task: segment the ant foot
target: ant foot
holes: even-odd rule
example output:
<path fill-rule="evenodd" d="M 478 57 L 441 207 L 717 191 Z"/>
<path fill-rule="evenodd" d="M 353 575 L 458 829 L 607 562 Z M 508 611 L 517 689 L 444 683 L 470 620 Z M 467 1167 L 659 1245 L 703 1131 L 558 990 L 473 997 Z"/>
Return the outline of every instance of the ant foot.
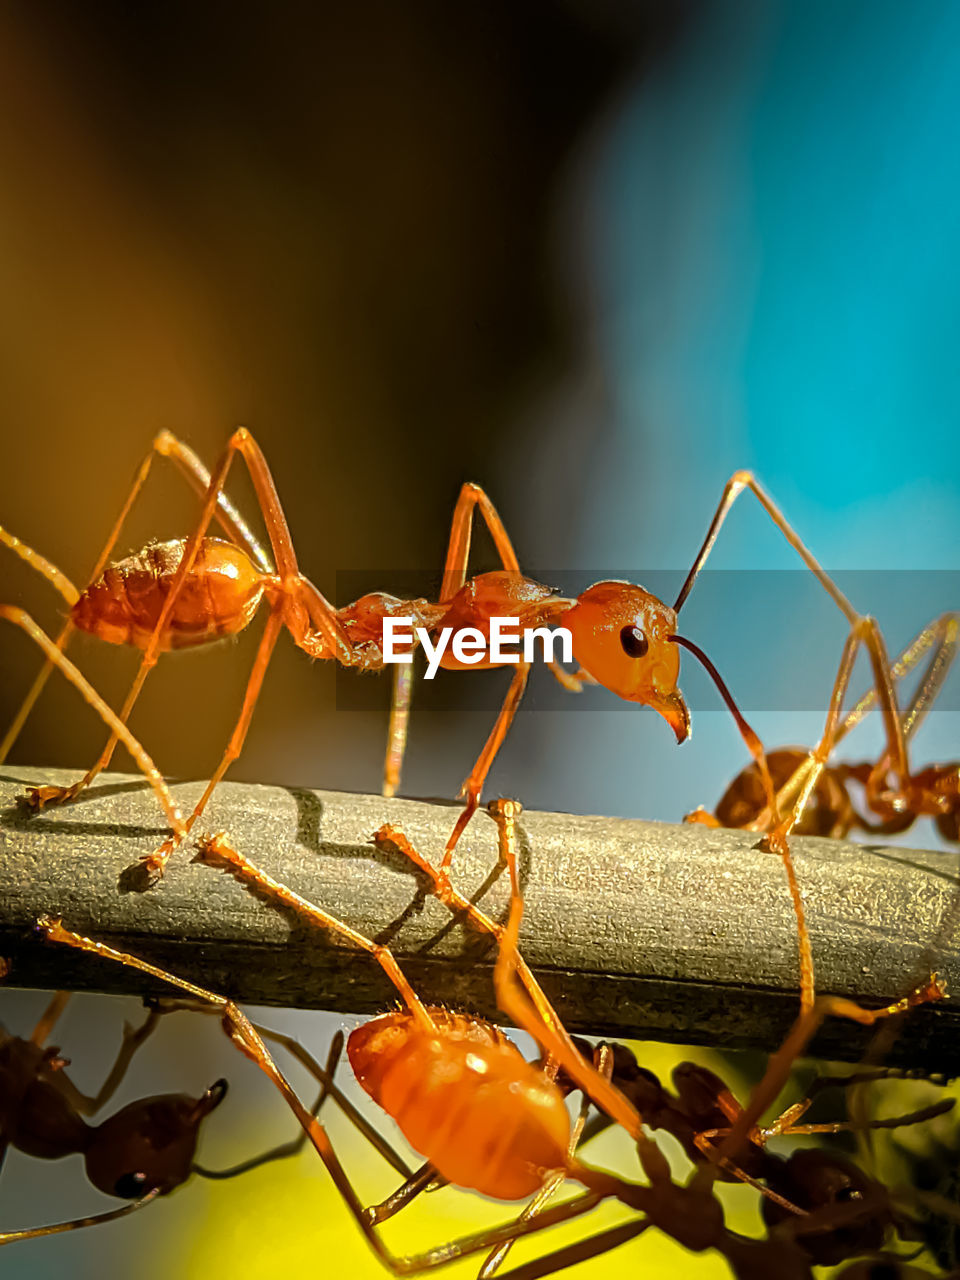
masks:
<path fill-rule="evenodd" d="M 908 999 L 911 1005 L 936 1002 L 947 998 L 948 994 L 946 980 L 933 973 L 925 983 L 914 991 Z"/>
<path fill-rule="evenodd" d="M 764 835 L 757 847 L 766 852 L 771 852 L 783 857 L 789 855 L 788 837 L 792 824 L 784 819 Z"/>
<path fill-rule="evenodd" d="M 229 843 L 225 830 L 211 835 L 202 836 L 197 840 L 196 845 L 198 852 L 196 860 L 211 865 L 233 864 L 237 858 L 236 852 Z"/>
<path fill-rule="evenodd" d="M 518 817 L 522 812 L 523 807 L 520 801 L 509 798 L 502 797 L 491 800 L 487 805 L 487 811 L 494 819 L 507 816 Z"/>
<path fill-rule="evenodd" d="M 703 806 L 698 806 L 695 810 L 683 816 L 684 823 L 701 825 L 712 828 L 720 828 L 722 825 L 715 815 Z"/>
<path fill-rule="evenodd" d="M 38 812 L 48 805 L 54 806 L 72 799 L 76 792 L 75 788 L 43 785 L 35 787 L 28 787 L 25 793 L 18 797 L 18 802 L 20 806 L 32 812 Z"/>
<path fill-rule="evenodd" d="M 168 838 L 154 853 L 144 856 L 141 860 L 141 864 L 150 884 L 155 884 L 163 875 L 167 861 L 179 844 L 179 838 Z"/>

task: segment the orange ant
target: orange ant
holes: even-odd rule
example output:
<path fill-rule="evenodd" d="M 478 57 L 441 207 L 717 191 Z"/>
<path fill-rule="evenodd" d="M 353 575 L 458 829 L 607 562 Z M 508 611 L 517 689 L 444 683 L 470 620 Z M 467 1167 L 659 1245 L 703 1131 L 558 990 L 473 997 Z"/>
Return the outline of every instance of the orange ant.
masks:
<path fill-rule="evenodd" d="M 222 1101 L 227 1089 L 226 1080 L 217 1080 L 199 1099 L 180 1094 L 161 1095 L 132 1102 L 99 1124 L 91 1125 L 83 1118 L 99 1112 L 118 1087 L 135 1052 L 153 1031 L 158 1017 L 152 1012 L 140 1028 L 126 1027 L 118 1056 L 99 1092 L 91 1098 L 81 1093 L 64 1071 L 69 1062 L 59 1056 L 59 1050 L 45 1044 L 69 997 L 67 993 L 56 993 L 27 1040 L 0 1032 L 0 1164 L 9 1146 L 37 1158 L 56 1159 L 82 1152 L 88 1180 L 102 1193 L 129 1201 L 121 1207 L 91 1216 L 27 1230 L 0 1232 L 0 1245 L 58 1233 L 119 1219 L 179 1187 L 197 1168 L 193 1160 L 201 1123 Z"/>
<path fill-rule="evenodd" d="M 801 1246 L 817 1266 L 837 1263 L 854 1252 L 878 1248 L 889 1224 L 908 1231 L 911 1224 L 893 1211 L 883 1187 L 840 1154 L 807 1149 L 783 1159 L 766 1149 L 770 1138 L 906 1126 L 931 1119 L 954 1108 L 950 1098 L 897 1118 L 862 1122 L 799 1123 L 818 1091 L 836 1084 L 847 1086 L 885 1077 L 888 1073 L 875 1070 L 816 1081 L 804 1100 L 788 1108 L 769 1125 L 758 1129 L 756 1099 L 750 1121 L 723 1081 L 709 1069 L 683 1062 L 674 1071 L 675 1096 L 666 1091 L 652 1072 L 640 1067 L 631 1051 L 622 1045 L 601 1045 L 594 1049 L 585 1041 L 568 1036 L 508 938 L 519 925 L 519 900 L 513 899 L 510 922 L 506 931 L 450 886 L 396 826 L 385 825 L 372 838 L 379 847 L 393 849 L 410 859 L 432 882 L 433 891 L 452 909 L 501 942 L 497 987 L 500 1004 L 521 1025 L 540 1042 L 555 1075 L 561 1063 L 559 1083 L 569 1088 L 574 1081 L 587 1094 L 585 1079 L 572 1071 L 572 1050 L 601 1073 L 591 1096 L 605 1114 L 586 1136 L 616 1118 L 632 1134 L 640 1117 L 648 1129 L 664 1129 L 677 1138 L 693 1162 L 712 1161 L 713 1176 L 747 1182 L 763 1194 L 763 1218 L 769 1227 L 823 1211 L 816 1220 L 797 1229 Z M 883 1010 L 865 1010 L 844 999 L 824 998 L 798 1020 L 788 1062 L 792 1062 L 826 1015 L 841 1014 L 867 1025 L 943 995 L 943 986 L 932 977 L 922 988 Z M 519 804 L 501 800 L 490 804 L 501 844 L 515 843 Z M 830 1208 L 849 1200 L 868 1202 L 848 1223 L 831 1226 Z M 501 969 L 505 952 L 521 981 L 512 993 Z M 620 1106 L 610 1112 L 598 1096 L 597 1083 L 607 1101 L 618 1092 L 635 1114 Z M 776 1094 L 770 1079 L 784 1083 L 783 1059 L 763 1084 L 771 1099 Z M 717 1148 L 716 1139 L 736 1134 L 736 1140 Z M 548 1034 L 544 1036 L 529 1019 L 530 1010 Z M 521 1011 L 526 1001 L 530 1006 L 526 1024 Z"/>
<path fill-rule="evenodd" d="M 833 694 L 831 709 L 820 745 L 812 753 L 796 746 L 768 752 L 767 762 L 780 805 L 794 803 L 786 828 L 804 834 L 843 838 L 854 828 L 879 836 L 906 831 L 919 817 L 934 817 L 941 836 L 954 842 L 960 840 L 960 762 L 930 766 L 916 772 L 895 770 L 889 741 L 876 762 L 829 765 L 827 761 L 837 745 L 876 706 L 876 691 L 868 691 L 841 722 L 838 715 L 851 678 L 853 654 L 849 640 Z M 902 742 L 907 745 L 933 704 L 955 658 L 960 630 L 960 614 L 948 611 L 924 627 L 890 667 L 891 676 L 898 681 L 910 672 L 928 650 L 933 650 L 911 702 L 898 718 Z M 750 766 L 732 781 L 712 814 L 700 808 L 686 819 L 706 825 L 763 830 L 770 817 L 764 783 L 755 766 Z M 865 805 L 880 821 L 872 822 L 855 807 L 849 789 L 851 781 L 862 786 Z"/>
<path fill-rule="evenodd" d="M 677 685 L 680 646 L 695 654 L 715 682 L 761 772 L 773 817 L 767 844 L 784 858 L 793 881 L 785 840 L 779 831 L 776 798 L 760 740 L 743 718 L 715 668 L 698 646 L 676 632 L 677 617 L 738 494 L 749 489 L 851 623 L 870 651 L 891 740 L 900 742 L 893 763 L 903 777 L 906 765 L 882 642 L 871 619 L 861 619 L 750 473 L 738 472 L 728 481 L 704 541 L 672 608 L 639 586 L 613 580 L 594 584 L 573 601 L 522 575 L 509 535 L 491 502 L 480 487 L 465 483 L 456 502 L 438 602 L 406 600 L 375 592 L 337 611 L 300 571 L 286 520 L 265 458 L 248 430 L 238 429 L 210 474 L 190 449 L 165 431 L 153 441 L 153 452 L 170 458 L 205 497 L 198 523 L 191 537 L 152 545 L 112 565 L 106 565 L 124 519 L 149 469 L 152 453 L 144 461 L 87 588 L 81 594 L 51 565 L 6 532 L 0 538 L 60 590 L 72 611 L 49 662 L 62 666 L 60 653 L 75 628 L 142 650 L 140 668 L 118 717 L 125 724 L 160 651 L 203 644 L 246 628 L 264 600 L 270 611 L 235 727 L 222 759 L 190 816 L 144 864 L 149 879 L 159 877 L 172 851 L 199 818 L 218 782 L 241 750 L 275 643 L 284 627 L 305 653 L 361 670 L 382 669 L 384 619 L 406 615 L 433 637 L 442 629 L 476 628 L 488 641 L 492 616 L 515 619 L 524 628 L 563 625 L 569 630 L 582 677 L 601 684 L 624 699 L 653 707 L 668 723 L 681 743 L 690 733 L 690 714 Z M 520 660 L 494 726 L 460 793 L 467 801 L 446 845 L 440 872 L 447 876 L 456 844 L 478 805 L 483 786 L 524 694 L 531 663 Z M 412 687 L 409 667 L 398 664 L 394 681 L 383 791 L 391 796 L 399 784 Z M 233 458 L 239 454 L 248 468 L 270 540 L 275 568 L 223 492 Z M 503 569 L 467 579 L 473 517 L 478 510 L 492 537 Z M 72 800 L 110 761 L 118 737 L 115 731 L 94 766 L 74 786 L 32 788 L 26 798 L 35 807 Z M 47 675 L 43 669 L 0 748 L 0 761 L 12 744 Z M 440 665 L 457 670 L 498 665 L 484 652 L 476 663 L 466 664 L 447 648 Z M 582 680 L 552 662 L 553 675 L 569 690 L 580 689 Z M 229 543 L 205 536 L 214 517 L 228 533 Z M 796 911 L 801 912 L 799 893 L 790 883 Z M 513 891 L 517 892 L 516 867 L 509 865 Z"/>
<path fill-rule="evenodd" d="M 502 1180 L 509 1179 L 512 1186 L 538 1188 L 548 1170 L 566 1168 L 569 1121 L 560 1093 L 497 1032 L 459 1039 L 444 1034 L 446 1015 L 435 1020 L 412 992 L 410 1031 L 434 1044 L 439 1055 L 453 1068 L 459 1066 L 461 1076 L 455 1119 L 471 1119 L 471 1101 L 489 1126 L 490 1108 L 503 1109 L 522 1123 L 509 1131 L 509 1149 L 501 1152 L 497 1167 L 484 1173 L 482 1160 L 476 1159 L 473 1182 L 496 1197 Z M 302 1103 L 277 1066 L 257 1029 L 233 1002 L 140 959 L 66 930 L 58 920 L 42 917 L 37 929 L 50 941 L 68 945 L 135 968 L 176 987 L 219 1014 L 225 1031 L 237 1048 L 255 1062 L 281 1092 L 327 1168 L 344 1201 L 380 1260 L 396 1275 L 411 1274 L 436 1267 L 472 1253 L 498 1247 L 528 1233 L 577 1216 L 593 1208 L 618 1180 L 581 1168 L 584 1176 L 599 1183 L 569 1203 L 544 1212 L 535 1220 L 510 1222 L 499 1228 L 469 1236 L 414 1257 L 397 1257 L 388 1250 L 375 1229 L 375 1216 L 361 1204 L 320 1122 Z M 438 1160 L 436 1145 L 432 1140 L 430 1155 L 441 1174 L 449 1156 L 456 1166 L 451 1172 L 462 1171 L 458 1150 L 466 1144 L 447 1124 L 434 1130 L 444 1149 Z M 543 1169 L 534 1169 L 533 1160 L 548 1162 Z"/>
<path fill-rule="evenodd" d="M 531 1220 L 564 1176 L 597 1187 L 581 1174 L 575 1152 L 583 1127 L 583 1114 L 572 1134 L 556 1076 L 561 1065 L 572 1082 L 635 1138 L 644 1154 L 640 1115 L 650 1127 L 663 1127 L 694 1144 L 699 1157 L 717 1161 L 716 1177 L 727 1173 L 754 1186 L 785 1214 L 797 1215 L 834 1204 L 845 1187 L 877 1197 L 879 1187 L 842 1159 L 823 1155 L 815 1173 L 806 1155 L 793 1164 L 768 1154 L 763 1147 L 772 1135 L 836 1132 L 852 1126 L 844 1122 L 815 1126 L 797 1124 L 810 1101 L 795 1105 L 764 1131 L 751 1124 L 742 1135 L 760 1169 L 751 1174 L 712 1141 L 731 1132 L 743 1113 L 721 1081 L 710 1073 L 687 1068 L 677 1106 L 665 1105 L 661 1089 L 654 1119 L 638 1104 L 637 1088 L 653 1079 L 632 1061 L 633 1072 L 625 1072 L 622 1058 L 596 1059 L 590 1084 L 573 1070 L 572 1061 L 583 1059 L 510 939 L 514 916 L 505 931 L 462 895 L 413 847 L 399 828 L 387 824 L 372 837 L 376 845 L 397 850 L 427 876 L 440 899 L 501 943 L 501 960 L 508 950 L 521 984 L 517 993 L 552 1040 L 523 1020 L 516 1002 L 508 1011 L 515 1021 L 538 1038 L 548 1057 L 536 1067 L 519 1059 L 515 1047 L 487 1022 L 423 1006 L 399 971 L 389 950 L 365 939 L 270 876 L 214 837 L 203 844 L 201 858 L 222 863 L 253 892 L 325 929 L 333 929 L 373 955 L 400 991 L 406 1007 L 368 1022 L 350 1034 L 347 1053 L 358 1081 L 397 1123 L 413 1147 L 428 1157 L 430 1164 L 369 1216 L 371 1223 L 381 1222 L 436 1177 L 507 1200 L 538 1194 L 523 1220 Z M 939 999 L 943 990 L 933 979 L 920 991 L 884 1010 L 865 1010 L 847 1000 L 817 1002 L 806 1036 L 827 1013 L 840 1013 L 868 1025 L 922 1001 Z M 488 806 L 497 826 L 502 861 L 516 854 L 518 803 L 501 799 Z M 487 1090 L 493 1105 L 504 1080 L 511 1081 L 509 1098 L 498 1105 L 499 1124 L 478 1110 L 473 1094 Z M 823 1257 L 842 1246 L 821 1227 L 807 1251 Z M 950 1100 L 901 1118 L 896 1123 L 916 1123 L 949 1110 Z M 870 1241 L 887 1226 L 875 1216 L 863 1230 Z M 800 1208 L 781 1190 L 797 1186 L 805 1202 Z M 516 1144 L 526 1149 L 527 1164 L 511 1164 Z M 510 991 L 502 973 L 497 986 L 501 1008 Z M 566 1162 L 558 1163 L 560 1134 L 567 1140 Z M 889 1127 L 888 1120 L 857 1127 Z M 837 1238 L 846 1243 L 853 1237 L 848 1229 Z M 646 1151 L 655 1168 L 660 1156 Z M 544 1169 L 558 1170 L 545 1180 Z M 504 1247 L 491 1256 L 503 1259 Z"/>

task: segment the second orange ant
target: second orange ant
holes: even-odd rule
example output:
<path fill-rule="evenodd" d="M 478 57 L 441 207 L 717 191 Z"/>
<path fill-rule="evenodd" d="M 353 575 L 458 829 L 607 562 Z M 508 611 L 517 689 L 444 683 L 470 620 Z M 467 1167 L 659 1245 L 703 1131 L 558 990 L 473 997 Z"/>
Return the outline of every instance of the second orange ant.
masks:
<path fill-rule="evenodd" d="M 813 752 L 795 746 L 768 752 L 767 761 L 781 807 L 792 806 L 787 826 L 798 833 L 842 839 L 854 830 L 886 836 L 906 831 L 919 817 L 933 817 L 942 838 L 955 843 L 960 839 L 960 763 L 954 762 L 901 772 L 894 765 L 895 750 L 888 740 L 877 760 L 851 764 L 828 762 L 836 746 L 876 705 L 876 690 L 869 690 L 841 721 L 838 716 L 853 668 L 849 643 L 838 675 L 831 711 L 821 742 Z M 955 659 L 960 635 L 960 614 L 948 612 L 933 620 L 908 644 L 890 668 L 893 680 L 901 681 L 929 651 L 930 655 L 913 697 L 898 718 L 900 735 L 905 749 L 935 701 Z M 764 782 L 754 765 L 735 777 L 712 813 L 699 808 L 686 820 L 712 826 L 765 830 L 770 817 Z M 862 788 L 865 813 L 856 807 L 849 787 L 853 783 Z"/>

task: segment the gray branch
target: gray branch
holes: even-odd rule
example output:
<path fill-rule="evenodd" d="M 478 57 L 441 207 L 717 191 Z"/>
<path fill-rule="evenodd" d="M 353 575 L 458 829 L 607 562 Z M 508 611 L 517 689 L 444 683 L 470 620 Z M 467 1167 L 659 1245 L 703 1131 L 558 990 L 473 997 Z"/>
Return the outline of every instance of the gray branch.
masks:
<path fill-rule="evenodd" d="M 799 980 L 795 926 L 782 864 L 749 834 L 608 818 L 524 812 L 521 873 L 527 903 L 520 948 L 571 1031 L 772 1050 L 797 1012 Z M 370 1013 L 395 1003 L 396 994 L 375 962 L 340 939 L 316 933 L 258 900 L 226 872 L 195 864 L 190 847 L 173 856 L 163 882 L 146 892 L 127 891 L 128 869 L 167 835 L 162 812 L 143 778 L 106 774 L 74 804 L 29 817 L 16 804 L 25 783 L 74 781 L 74 773 L 5 767 L 0 775 L 0 954 L 11 962 L 8 985 L 162 993 L 135 971 L 39 941 L 32 928 L 39 913 L 59 914 L 68 926 L 244 1002 Z M 227 783 L 218 788 L 205 816 L 206 831 L 226 830 L 234 845 L 265 870 L 366 935 L 388 944 L 424 1000 L 496 1017 L 491 978 L 495 946 L 436 902 L 410 864 L 372 848 L 368 836 L 385 821 L 399 823 L 427 858 L 438 860 L 457 811 L 453 806 L 359 795 Z M 883 1004 L 901 995 L 933 968 L 957 985 L 957 879 L 950 855 L 809 839 L 792 842 L 813 941 L 818 990 Z M 497 862 L 495 825 L 483 811 L 475 817 L 458 847 L 453 869 L 456 885 L 498 920 L 506 919 L 509 882 Z M 949 1002 L 916 1012 L 886 1058 L 930 1071 L 960 1072 L 960 1003 Z M 859 1058 L 869 1037 L 847 1021 L 832 1020 L 816 1043 L 820 1055 Z M 180 808 L 189 812 L 202 784 L 176 785 Z"/>

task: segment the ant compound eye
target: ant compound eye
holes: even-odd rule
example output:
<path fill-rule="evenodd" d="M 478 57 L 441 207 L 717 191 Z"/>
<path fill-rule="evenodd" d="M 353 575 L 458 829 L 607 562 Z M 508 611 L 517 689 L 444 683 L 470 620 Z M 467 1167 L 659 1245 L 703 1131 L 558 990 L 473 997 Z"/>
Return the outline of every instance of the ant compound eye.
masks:
<path fill-rule="evenodd" d="M 121 1198 L 128 1199 L 135 1199 L 142 1195 L 147 1188 L 147 1175 L 141 1171 L 123 1175 L 118 1179 L 114 1187 L 114 1194 Z"/>
<path fill-rule="evenodd" d="M 620 632 L 620 639 L 621 645 L 626 654 L 632 658 L 640 658 L 646 655 L 649 647 L 649 642 L 644 632 L 636 626 L 624 626 Z"/>
<path fill-rule="evenodd" d="M 835 1202 L 843 1204 L 863 1199 L 862 1192 L 855 1187 L 851 1186 L 846 1186 L 838 1189 L 835 1196 Z"/>

